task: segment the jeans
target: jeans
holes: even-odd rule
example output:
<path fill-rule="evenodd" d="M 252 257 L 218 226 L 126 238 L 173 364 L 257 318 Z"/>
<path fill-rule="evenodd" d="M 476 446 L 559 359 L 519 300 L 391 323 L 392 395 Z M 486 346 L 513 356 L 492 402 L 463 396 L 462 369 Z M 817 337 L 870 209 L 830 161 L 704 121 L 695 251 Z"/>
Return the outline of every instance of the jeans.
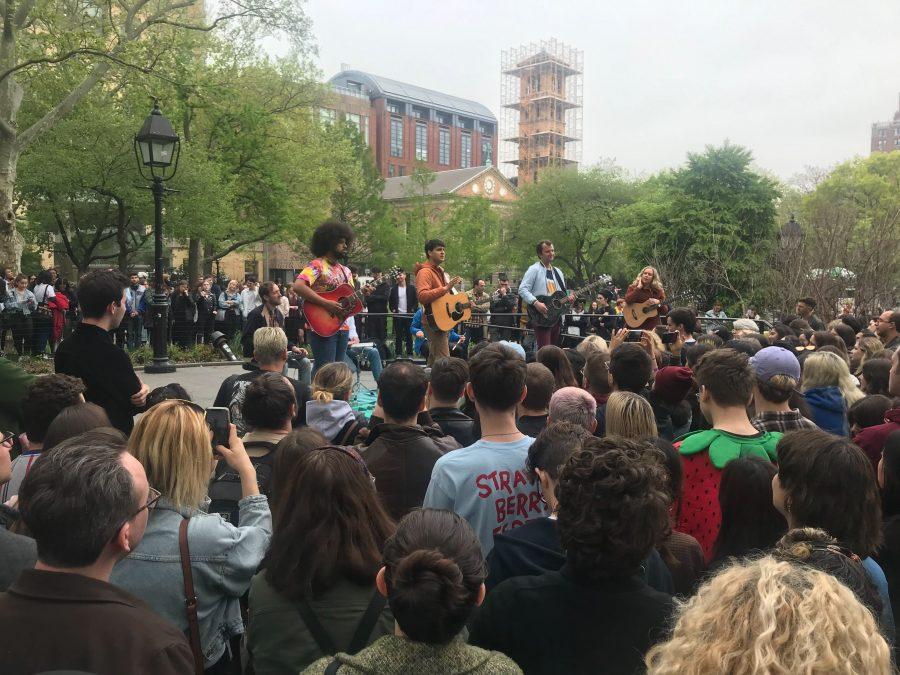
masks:
<path fill-rule="evenodd" d="M 427 321 L 423 321 L 423 331 L 428 341 L 429 349 L 427 359 L 427 365 L 432 366 L 437 359 L 450 356 L 449 341 L 449 332 L 442 331 L 432 328 Z"/>
<path fill-rule="evenodd" d="M 44 318 L 38 318 L 32 317 L 33 324 L 32 345 L 34 355 L 44 355 L 52 330 L 52 319 Z"/>
<path fill-rule="evenodd" d="M 344 360 L 351 368 L 354 372 L 358 373 L 360 369 L 358 361 L 358 355 L 363 354 L 367 359 L 370 365 L 373 377 L 377 383 L 383 370 L 383 366 L 380 354 L 377 348 L 373 347 L 365 347 L 351 346 L 345 355 Z"/>
<path fill-rule="evenodd" d="M 349 331 L 343 330 L 339 330 L 335 335 L 328 337 L 324 337 L 320 336 L 314 332 L 310 331 L 309 336 L 309 340 L 313 354 L 314 364 L 312 372 L 313 378 L 320 367 L 328 363 L 344 361 L 344 357 L 346 353 L 349 336 Z"/>
<path fill-rule="evenodd" d="M 290 377 L 288 372 L 290 368 L 294 368 L 299 372 L 297 380 L 311 387 L 311 381 L 312 365 L 311 361 L 307 358 L 300 357 L 292 354 L 286 362 L 283 371 L 283 375 Z"/>
<path fill-rule="evenodd" d="M 12 332 L 14 348 L 19 356 L 25 356 L 31 352 L 32 327 L 32 316 L 19 313 L 12 313 L 7 316 L 5 327 L 9 327 Z"/>
<path fill-rule="evenodd" d="M 137 317 L 128 317 L 128 348 L 133 350 L 138 348 L 142 345 L 143 322 L 142 316 L 139 314 Z"/>

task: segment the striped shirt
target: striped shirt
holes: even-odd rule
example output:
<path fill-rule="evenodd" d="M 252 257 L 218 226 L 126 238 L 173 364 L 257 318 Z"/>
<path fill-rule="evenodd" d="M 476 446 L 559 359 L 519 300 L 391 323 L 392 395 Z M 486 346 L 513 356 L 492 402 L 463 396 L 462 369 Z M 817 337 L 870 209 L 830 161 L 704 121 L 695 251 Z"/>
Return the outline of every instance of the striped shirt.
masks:
<path fill-rule="evenodd" d="M 768 411 L 761 412 L 756 415 L 751 422 L 754 427 L 761 431 L 786 432 L 799 429 L 818 429 L 819 427 L 812 421 L 802 416 L 798 410 L 785 411 L 778 412 Z"/>

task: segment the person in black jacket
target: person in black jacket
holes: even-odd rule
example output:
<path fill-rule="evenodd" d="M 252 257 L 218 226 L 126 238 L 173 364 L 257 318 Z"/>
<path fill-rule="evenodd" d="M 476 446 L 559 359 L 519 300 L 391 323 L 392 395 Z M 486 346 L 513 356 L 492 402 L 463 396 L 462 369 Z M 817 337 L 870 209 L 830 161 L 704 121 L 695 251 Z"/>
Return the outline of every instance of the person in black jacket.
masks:
<path fill-rule="evenodd" d="M 79 289 L 83 319 L 70 336 L 61 343 L 54 356 L 56 372 L 81 378 L 85 385 L 85 399 L 104 408 L 112 424 L 124 433 L 129 434 L 133 427 L 133 416 L 144 409 L 149 388 L 136 376 L 129 354 L 114 346 L 110 333 L 120 324 L 125 312 L 125 290 L 129 281 L 118 272 L 97 270 L 89 273 L 82 278 Z"/>
<path fill-rule="evenodd" d="M 402 346 L 406 344 L 406 354 L 409 358 L 413 358 L 413 343 L 410 328 L 412 319 L 411 315 L 418 309 L 418 299 L 415 285 L 407 282 L 406 272 L 399 270 L 397 277 L 397 282 L 390 290 L 389 301 L 390 311 L 395 314 L 393 318 L 393 326 L 395 341 L 395 357 L 400 358 L 402 354 Z"/>
<path fill-rule="evenodd" d="M 178 284 L 170 299 L 173 330 L 172 334 L 173 342 L 183 349 L 187 349 L 193 344 L 196 307 L 196 303 L 188 291 L 188 284 L 187 280 L 181 280 Z"/>
<path fill-rule="evenodd" d="M 507 654 L 528 674 L 598 672 L 619 674 L 643 672 L 644 653 L 664 636 L 674 608 L 671 596 L 650 588 L 640 575 L 640 567 L 669 529 L 667 483 L 661 460 L 648 443 L 622 438 L 589 438 L 569 457 L 561 471 L 556 492 L 559 536 L 567 560 L 561 570 L 509 579 L 491 590 L 472 624 L 468 643 Z"/>
<path fill-rule="evenodd" d="M 452 436 L 447 436 L 436 426 L 423 426 L 417 423 L 418 413 L 424 409 L 428 381 L 424 372 L 420 367 L 408 361 L 396 361 L 384 369 L 379 380 L 378 401 L 384 412 L 384 422 L 375 426 L 367 439 L 368 447 L 359 449 L 377 485 L 379 497 L 391 517 L 398 520 L 412 510 L 422 505 L 435 462 L 444 454 L 461 446 Z"/>
<path fill-rule="evenodd" d="M 210 283 L 207 279 L 199 282 L 192 296 L 195 303 L 197 318 L 195 329 L 195 334 L 201 336 L 202 343 L 210 343 L 209 338 L 214 329 L 214 323 L 217 310 L 217 296 L 212 294 L 210 288 Z"/>
<path fill-rule="evenodd" d="M 435 361 L 432 367 L 426 400 L 430 417 L 447 435 L 453 436 L 463 448 L 475 443 L 480 437 L 475 428 L 475 420 L 461 411 L 458 406 L 458 402 L 464 395 L 465 387 L 469 377 L 468 365 L 465 360 L 453 357 L 444 357 Z"/>
<path fill-rule="evenodd" d="M 513 339 L 515 331 L 510 328 L 516 325 L 516 317 L 505 315 L 515 312 L 518 299 L 516 293 L 510 289 L 510 283 L 505 273 L 498 274 L 499 285 L 492 295 L 490 307 L 491 323 L 502 328 L 492 328 L 496 335 L 492 338 L 496 341 Z"/>
<path fill-rule="evenodd" d="M 387 280 L 382 274 L 380 269 L 376 267 L 373 271 L 373 279 L 371 283 L 374 289 L 366 299 L 368 314 L 366 318 L 366 327 L 368 338 L 378 343 L 379 348 L 384 344 L 387 338 L 386 327 L 390 287 Z M 378 313 L 382 316 L 372 316 Z"/>

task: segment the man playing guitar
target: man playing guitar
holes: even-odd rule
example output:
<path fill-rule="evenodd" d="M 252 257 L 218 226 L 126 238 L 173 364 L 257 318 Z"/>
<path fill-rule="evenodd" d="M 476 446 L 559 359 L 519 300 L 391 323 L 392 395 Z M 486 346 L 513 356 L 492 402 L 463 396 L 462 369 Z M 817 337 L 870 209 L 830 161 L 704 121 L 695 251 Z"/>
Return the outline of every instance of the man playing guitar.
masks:
<path fill-rule="evenodd" d="M 628 288 L 623 299 L 628 305 L 643 303 L 654 306 L 659 310 L 663 309 L 662 303 L 666 298 L 658 271 L 654 267 L 646 266 Z M 658 311 L 649 316 L 640 326 L 631 326 L 636 329 L 652 330 L 659 324 Z"/>
<path fill-rule="evenodd" d="M 353 285 L 352 271 L 338 261 L 346 259 L 349 248 L 355 239 L 355 234 L 349 225 L 339 222 L 326 222 L 315 228 L 309 248 L 315 257 L 298 275 L 293 288 L 303 301 L 323 307 L 336 317 L 345 310 L 339 302 L 321 297 L 319 293 L 331 290 L 346 283 Z M 328 337 L 323 337 L 312 331 L 308 333 L 314 359 L 313 374 L 326 363 L 342 362 L 346 353 L 349 333 L 349 326 L 345 321 L 340 330 Z M 371 288 L 362 290 L 366 294 L 371 293 Z"/>
<path fill-rule="evenodd" d="M 424 250 L 426 257 L 426 263 L 417 263 L 414 268 L 418 300 L 422 305 L 426 314 L 430 311 L 429 305 L 450 292 L 452 288 L 462 280 L 457 276 L 450 278 L 442 267 L 446 256 L 445 243 L 439 239 L 430 239 L 425 243 Z M 435 329 L 426 319 L 422 321 L 423 330 L 429 345 L 429 350 L 427 363 L 430 367 L 436 359 L 449 356 L 449 332 Z"/>
<path fill-rule="evenodd" d="M 546 316 L 547 308 L 542 302 L 538 301 L 536 296 L 543 295 L 551 295 L 559 290 L 566 291 L 565 281 L 562 271 L 551 264 L 556 255 L 553 243 L 548 240 L 542 240 L 536 246 L 536 250 L 539 260 L 526 270 L 519 287 L 518 292 L 523 301 Z M 534 327 L 537 348 L 558 343 L 561 329 L 561 319 L 550 327 Z M 568 298 L 571 303 L 575 300 L 575 295 L 570 293 Z"/>

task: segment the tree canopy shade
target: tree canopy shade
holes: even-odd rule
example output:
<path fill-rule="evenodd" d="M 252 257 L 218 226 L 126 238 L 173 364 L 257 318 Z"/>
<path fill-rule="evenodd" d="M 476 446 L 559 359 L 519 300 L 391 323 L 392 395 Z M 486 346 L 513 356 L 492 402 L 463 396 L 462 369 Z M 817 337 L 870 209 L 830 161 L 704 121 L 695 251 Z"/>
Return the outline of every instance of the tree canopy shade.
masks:
<path fill-rule="evenodd" d="M 121 79 L 114 87 L 140 75 L 155 74 L 165 63 L 172 64 L 171 55 L 178 36 L 187 33 L 201 35 L 229 31 L 224 40 L 244 53 L 262 36 L 275 33 L 285 36 L 299 53 L 308 48 L 308 22 L 299 0 L 221 0 L 208 8 L 212 15 L 206 17 L 203 0 L 110 1 L 88 0 L 22 0 L 18 3 L 8 2 L 0 19 L 3 29 L 0 33 L 0 261 L 18 268 L 24 242 L 17 227 L 14 197 L 20 155 L 62 120 L 101 82 L 111 84 L 115 75 Z M 166 81 L 174 86 L 191 86 L 185 81 L 190 69 L 183 65 L 157 77 L 157 82 Z"/>

